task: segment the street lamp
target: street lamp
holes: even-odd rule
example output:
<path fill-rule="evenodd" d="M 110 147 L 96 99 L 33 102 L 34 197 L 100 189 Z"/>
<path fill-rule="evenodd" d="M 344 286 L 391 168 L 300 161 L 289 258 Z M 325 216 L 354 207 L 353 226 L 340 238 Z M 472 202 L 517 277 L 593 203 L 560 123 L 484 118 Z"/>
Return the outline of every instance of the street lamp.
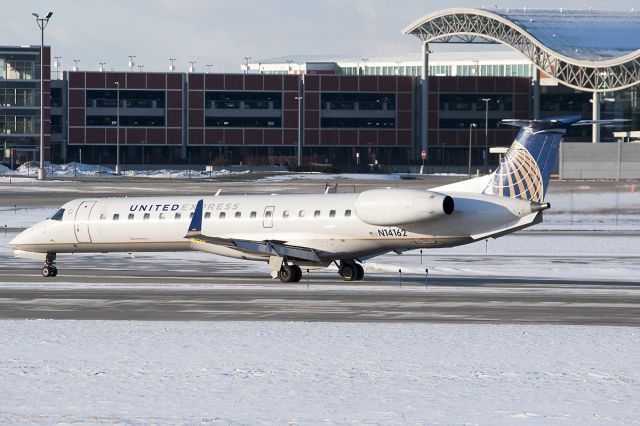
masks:
<path fill-rule="evenodd" d="M 44 40 L 44 31 L 53 13 L 50 10 L 44 18 L 40 18 L 38 13 L 32 13 L 36 20 L 38 26 L 41 30 L 40 68 L 40 153 L 39 157 L 40 162 L 38 172 L 38 180 L 42 180 L 45 179 L 44 159 L 44 66 L 43 62 Z"/>
<path fill-rule="evenodd" d="M 169 60 L 171 63 L 169 67 L 169 71 L 173 72 L 174 70 L 175 72 L 175 65 L 174 65 L 176 58 L 169 58 Z"/>
<path fill-rule="evenodd" d="M 137 56 L 133 55 L 128 55 L 129 59 L 130 59 L 128 64 L 131 72 L 133 72 L 133 68 L 135 64 L 134 59 Z"/>
<path fill-rule="evenodd" d="M 302 134 L 301 117 L 303 113 L 302 108 L 302 104 L 303 96 L 296 96 L 295 98 L 298 102 L 298 136 L 297 159 L 297 166 L 301 168 L 302 156 Z"/>
<path fill-rule="evenodd" d="M 207 69 L 208 67 L 207 73 L 210 73 L 211 71 L 211 67 L 214 65 L 210 64 L 206 64 Z"/>
<path fill-rule="evenodd" d="M 189 67 L 189 73 L 191 73 L 195 72 L 195 67 L 196 61 L 189 61 L 190 66 Z"/>
<path fill-rule="evenodd" d="M 246 74 L 248 72 L 249 68 L 249 60 L 253 58 L 249 57 L 243 57 L 243 58 L 245 61 L 244 73 Z"/>
<path fill-rule="evenodd" d="M 116 90 L 116 98 L 117 96 L 116 106 L 116 161 L 115 172 L 118 176 L 120 173 L 120 166 L 119 162 L 120 158 L 119 141 L 119 110 L 120 106 L 119 97 L 119 92 L 120 86 L 119 82 L 115 82 Z"/>
<path fill-rule="evenodd" d="M 144 67 L 144 65 L 137 65 L 139 69 L 139 72 L 142 72 L 142 70 Z"/>
<path fill-rule="evenodd" d="M 103 72 L 105 71 L 105 67 L 104 67 L 106 64 L 106 62 L 99 62 L 100 67 L 99 68 L 99 72 Z"/>
<path fill-rule="evenodd" d="M 74 64 L 73 71 L 79 71 L 78 63 L 81 61 L 78 59 L 73 59 Z"/>
<path fill-rule="evenodd" d="M 481 100 L 486 103 L 485 104 L 485 145 L 483 159 L 483 164 L 486 169 L 488 162 L 488 106 L 489 102 L 493 99 L 489 98 L 482 98 Z"/>
<path fill-rule="evenodd" d="M 360 60 L 363 62 L 363 68 L 362 66 L 363 74 L 364 75 L 366 75 L 366 69 L 367 63 L 369 60 L 368 58 L 364 58 Z"/>
<path fill-rule="evenodd" d="M 469 135 L 468 164 L 468 175 L 470 179 L 471 177 L 471 161 L 472 141 L 472 128 L 476 128 L 478 124 L 474 123 L 470 123 L 469 128 Z"/>

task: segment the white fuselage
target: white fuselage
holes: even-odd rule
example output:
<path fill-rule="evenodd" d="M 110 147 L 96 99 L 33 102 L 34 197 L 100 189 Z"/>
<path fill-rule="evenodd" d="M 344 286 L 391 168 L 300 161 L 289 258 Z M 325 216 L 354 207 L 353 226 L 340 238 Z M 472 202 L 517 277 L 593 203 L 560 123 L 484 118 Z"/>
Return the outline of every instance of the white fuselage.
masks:
<path fill-rule="evenodd" d="M 214 244 L 185 237 L 197 202 L 203 199 L 202 234 L 227 240 L 273 241 L 292 246 L 309 248 L 323 254 L 323 262 L 339 259 L 350 259 L 378 254 L 395 249 L 401 250 L 459 245 L 522 228 L 534 223 L 536 215 L 529 201 L 471 193 L 448 193 L 455 200 L 455 209 L 452 214 L 436 216 L 427 220 L 385 226 L 373 225 L 362 220 L 360 216 L 367 217 L 368 205 L 358 204 L 358 194 L 270 195 L 241 195 L 113 198 L 72 200 L 63 206 L 64 213 L 59 220 L 47 219 L 20 233 L 10 244 L 14 249 L 40 253 L 107 252 L 201 251 L 252 260 L 270 260 L 267 254 L 243 252 L 223 245 Z M 389 205 L 388 212 L 390 224 L 398 212 L 395 205 Z M 402 190 L 387 189 L 382 195 L 384 204 L 386 195 L 392 198 Z"/>

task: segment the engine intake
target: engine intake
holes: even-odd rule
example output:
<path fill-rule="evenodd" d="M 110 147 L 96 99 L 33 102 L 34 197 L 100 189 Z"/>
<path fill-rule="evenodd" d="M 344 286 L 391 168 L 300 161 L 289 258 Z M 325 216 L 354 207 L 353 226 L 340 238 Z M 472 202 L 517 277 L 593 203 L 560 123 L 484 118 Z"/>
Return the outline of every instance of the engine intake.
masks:
<path fill-rule="evenodd" d="M 453 213 L 455 204 L 452 197 L 438 193 L 429 191 L 405 189 L 375 189 L 362 192 L 355 201 L 355 212 L 358 218 L 367 224 L 379 226 L 395 226 L 427 221 Z"/>

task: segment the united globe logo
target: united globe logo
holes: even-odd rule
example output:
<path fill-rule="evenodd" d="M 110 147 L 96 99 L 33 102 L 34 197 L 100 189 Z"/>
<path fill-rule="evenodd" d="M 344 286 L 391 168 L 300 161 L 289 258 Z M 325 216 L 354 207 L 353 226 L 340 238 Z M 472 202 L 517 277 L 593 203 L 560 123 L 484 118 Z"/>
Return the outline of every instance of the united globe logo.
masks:
<path fill-rule="evenodd" d="M 542 203 L 544 194 L 543 187 L 543 181 L 541 173 L 536 161 L 525 147 L 517 141 L 514 141 L 501 162 L 499 167 L 492 175 L 489 183 L 483 192 L 484 194 L 497 195 L 513 198 L 518 198 Z"/>

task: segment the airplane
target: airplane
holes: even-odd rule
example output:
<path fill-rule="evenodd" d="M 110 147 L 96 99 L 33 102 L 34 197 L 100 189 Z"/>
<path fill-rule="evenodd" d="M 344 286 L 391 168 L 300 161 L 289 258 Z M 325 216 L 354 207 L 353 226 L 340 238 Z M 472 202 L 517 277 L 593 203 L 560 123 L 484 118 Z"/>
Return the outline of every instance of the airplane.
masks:
<path fill-rule="evenodd" d="M 41 271 L 43 277 L 55 277 L 58 271 L 55 262 L 57 253 L 156 252 L 198 251 L 247 260 L 268 262 L 272 277 L 284 282 L 298 282 L 302 277 L 302 269 L 329 267 L 334 262 L 343 281 L 356 281 L 364 278 L 363 260 L 392 251 L 401 252 L 413 249 L 451 247 L 502 236 L 542 222 L 544 211 L 551 207 L 544 200 L 561 139 L 570 126 L 595 124 L 594 120 L 582 120 L 581 116 L 565 116 L 538 120 L 503 120 L 504 124 L 520 127 L 518 134 L 495 171 L 488 175 L 429 189 L 374 189 L 356 193 L 240 195 L 184 196 L 109 198 L 84 198 L 67 202 L 51 217 L 24 230 L 9 243 L 19 257 L 38 252 L 45 261 Z M 599 124 L 610 124 L 624 120 L 598 120 Z"/>

